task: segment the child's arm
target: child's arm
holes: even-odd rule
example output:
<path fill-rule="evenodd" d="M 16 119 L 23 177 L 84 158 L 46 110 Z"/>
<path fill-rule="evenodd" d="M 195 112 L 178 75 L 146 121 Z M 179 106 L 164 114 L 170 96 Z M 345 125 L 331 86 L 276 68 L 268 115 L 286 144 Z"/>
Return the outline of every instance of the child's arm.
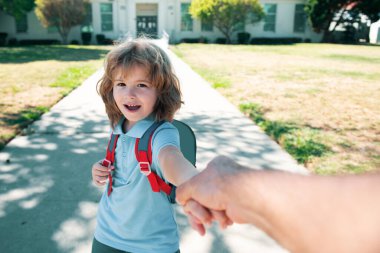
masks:
<path fill-rule="evenodd" d="M 163 148 L 160 152 L 158 156 L 159 164 L 163 171 L 165 178 L 171 183 L 177 186 L 185 182 L 194 176 L 198 173 L 197 169 L 184 157 L 182 153 L 177 147 L 173 146 L 168 146 Z M 212 219 L 217 220 L 222 228 L 224 228 L 228 225 L 231 225 L 232 223 L 227 217 L 225 213 L 220 211 L 211 211 L 207 209 L 195 201 L 190 201 L 183 207 L 188 216 L 191 226 L 198 231 L 202 235 L 205 233 L 204 224 L 210 224 Z"/>
<path fill-rule="evenodd" d="M 177 147 L 173 146 L 167 146 L 162 149 L 158 155 L 159 164 L 163 171 L 165 178 L 171 183 L 177 186 L 183 183 L 194 176 L 198 173 L 197 169 L 184 157 L 182 153 Z"/>

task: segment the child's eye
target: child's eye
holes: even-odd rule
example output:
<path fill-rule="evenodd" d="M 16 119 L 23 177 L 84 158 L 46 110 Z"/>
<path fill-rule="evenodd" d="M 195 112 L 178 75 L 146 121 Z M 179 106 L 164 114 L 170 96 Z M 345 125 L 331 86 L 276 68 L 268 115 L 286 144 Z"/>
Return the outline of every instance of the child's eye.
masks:
<path fill-rule="evenodd" d="M 141 87 L 142 88 L 147 87 L 149 86 L 143 83 L 139 83 L 138 85 L 137 83 L 137 87 Z"/>
<path fill-rule="evenodd" d="M 116 86 L 125 86 L 125 83 L 121 82 L 119 83 L 117 83 Z"/>

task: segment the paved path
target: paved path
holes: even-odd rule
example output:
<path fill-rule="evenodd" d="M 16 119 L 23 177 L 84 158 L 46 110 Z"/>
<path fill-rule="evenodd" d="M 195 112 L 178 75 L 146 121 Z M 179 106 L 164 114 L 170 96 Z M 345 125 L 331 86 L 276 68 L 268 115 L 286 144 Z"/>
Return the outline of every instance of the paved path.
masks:
<path fill-rule="evenodd" d="M 38 121 L 33 124 L 24 135 L 16 138 L 8 144 L 0 154 L 0 252 L 15 253 L 32 252 L 89 252 L 94 229 L 97 206 L 101 191 L 91 185 L 91 164 L 103 157 L 108 137 L 108 124 L 103 105 L 95 89 L 97 81 L 101 74 L 99 70 L 79 87 L 57 104 Z M 218 154 L 233 156 L 241 163 L 264 169 L 271 167 L 292 171 L 304 172 L 287 153 L 283 151 L 249 120 L 244 117 L 236 108 L 214 90 L 185 64 L 169 52 L 171 56 L 182 85 L 185 103 L 177 117 L 193 127 L 197 136 L 198 148 L 198 158 L 197 167 L 202 169 L 212 157 Z M 181 233 L 181 253 L 219 253 L 286 252 L 263 233 L 251 226 L 235 225 L 223 232 L 213 226 L 205 237 L 199 236 L 191 230 L 182 212 L 178 209 L 178 221 Z"/>

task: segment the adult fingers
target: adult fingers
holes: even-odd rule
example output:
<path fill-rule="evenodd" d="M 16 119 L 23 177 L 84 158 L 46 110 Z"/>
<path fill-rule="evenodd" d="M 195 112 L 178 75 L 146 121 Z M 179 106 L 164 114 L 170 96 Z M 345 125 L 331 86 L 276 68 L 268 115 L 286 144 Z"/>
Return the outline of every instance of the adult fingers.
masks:
<path fill-rule="evenodd" d="M 176 201 L 181 205 L 185 205 L 192 197 L 193 193 L 193 189 L 194 189 L 192 185 L 194 181 L 195 181 L 197 176 L 194 176 L 194 177 L 184 183 L 180 185 L 176 188 Z"/>
<path fill-rule="evenodd" d="M 210 211 L 212 215 L 213 220 L 216 220 L 219 224 L 219 226 L 223 229 L 224 229 L 228 226 L 233 224 L 233 223 L 226 214 L 225 211 L 211 210 Z"/>

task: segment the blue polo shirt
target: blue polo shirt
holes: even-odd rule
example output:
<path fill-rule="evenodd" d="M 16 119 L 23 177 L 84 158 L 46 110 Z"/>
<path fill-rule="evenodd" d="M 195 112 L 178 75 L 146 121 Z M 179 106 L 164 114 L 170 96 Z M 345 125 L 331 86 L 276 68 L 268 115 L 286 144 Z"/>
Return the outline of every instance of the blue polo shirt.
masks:
<path fill-rule="evenodd" d="M 115 170 L 114 175 L 113 190 L 110 196 L 107 196 L 107 186 L 99 203 L 97 218 L 97 225 L 94 237 L 100 242 L 111 247 L 129 252 L 138 253 L 167 253 L 176 252 L 179 248 L 179 239 L 174 209 L 168 200 L 167 195 L 162 192 L 153 192 L 146 176 L 141 173 L 135 155 L 135 146 L 136 138 L 141 138 L 144 133 L 153 123 L 152 117 L 149 117 L 136 123 L 127 133 L 123 133 L 122 128 L 123 118 L 115 128 L 113 132 L 119 136 L 115 153 Z M 152 168 L 160 177 L 166 181 L 160 168 L 158 162 L 158 155 L 161 149 L 167 146 L 172 145 L 178 148 L 180 147 L 178 130 L 171 124 L 167 122 L 156 129 L 152 138 L 152 158 L 153 156 Z"/>

